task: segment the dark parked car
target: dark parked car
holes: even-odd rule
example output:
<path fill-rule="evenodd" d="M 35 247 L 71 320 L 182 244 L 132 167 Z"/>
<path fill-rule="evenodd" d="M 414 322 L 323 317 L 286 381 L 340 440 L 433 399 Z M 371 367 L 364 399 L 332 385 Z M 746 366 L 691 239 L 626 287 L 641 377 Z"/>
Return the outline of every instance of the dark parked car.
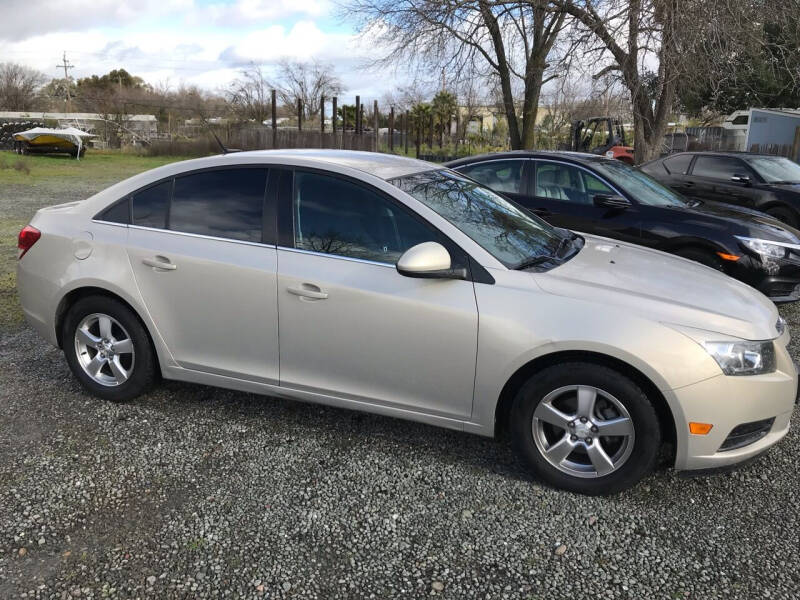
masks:
<path fill-rule="evenodd" d="M 448 166 L 500 192 L 556 226 L 648 246 L 693 260 L 722 271 L 757 288 L 777 303 L 800 299 L 800 232 L 762 213 L 721 203 L 686 198 L 664 186 L 650 176 L 619 161 L 593 155 L 565 152 L 542 152 L 520 151 L 471 157 L 449 162 Z"/>
<path fill-rule="evenodd" d="M 686 152 L 654 160 L 638 167 L 643 171 L 687 197 L 733 204 L 762 211 L 794 227 L 800 225 L 800 165 L 785 157 L 737 152 Z"/>

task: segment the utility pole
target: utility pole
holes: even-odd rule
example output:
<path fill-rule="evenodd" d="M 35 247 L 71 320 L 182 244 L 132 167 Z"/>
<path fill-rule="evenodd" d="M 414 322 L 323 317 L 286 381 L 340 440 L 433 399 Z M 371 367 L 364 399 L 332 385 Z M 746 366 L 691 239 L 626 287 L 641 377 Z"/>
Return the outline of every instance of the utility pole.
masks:
<path fill-rule="evenodd" d="M 62 58 L 62 63 L 57 65 L 56 64 L 56 68 L 63 68 L 64 72 L 64 77 L 66 86 L 67 102 L 67 111 L 65 111 L 70 113 L 71 103 L 70 80 L 68 70 L 74 68 L 74 65 L 70 64 L 66 57 L 66 53 L 64 50 Z"/>

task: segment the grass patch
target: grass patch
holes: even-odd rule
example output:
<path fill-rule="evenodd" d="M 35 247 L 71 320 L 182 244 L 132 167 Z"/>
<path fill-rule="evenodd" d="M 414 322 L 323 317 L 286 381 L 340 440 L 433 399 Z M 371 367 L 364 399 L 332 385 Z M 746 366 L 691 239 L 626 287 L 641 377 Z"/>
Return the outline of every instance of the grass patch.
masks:
<path fill-rule="evenodd" d="M 10 152 L 0 152 L 0 333 L 21 326 L 23 318 L 16 291 L 17 236 L 20 230 L 42 206 L 57 204 L 73 199 L 85 198 L 117 182 L 144 171 L 173 162 L 185 159 L 177 156 L 142 156 L 112 151 L 90 151 L 80 161 L 65 155 L 17 155 Z"/>
<path fill-rule="evenodd" d="M 68 180 L 78 178 L 87 178 L 105 181 L 118 181 L 140 172 L 186 158 L 179 156 L 142 156 L 114 151 L 88 151 L 84 157 L 78 160 L 67 155 L 16 155 L 10 152 L 0 153 L 0 184 L 32 184 L 47 180 Z"/>
<path fill-rule="evenodd" d="M 16 236 L 24 224 L 18 221 L 1 219 L 0 224 L 0 332 L 22 324 L 23 318 L 16 291 L 16 275 L 15 271 L 17 254 Z"/>

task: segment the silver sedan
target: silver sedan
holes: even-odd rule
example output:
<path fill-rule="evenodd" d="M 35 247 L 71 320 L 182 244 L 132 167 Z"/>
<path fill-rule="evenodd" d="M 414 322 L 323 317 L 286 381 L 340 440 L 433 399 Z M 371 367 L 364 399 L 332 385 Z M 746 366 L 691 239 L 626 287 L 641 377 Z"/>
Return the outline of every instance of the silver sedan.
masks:
<path fill-rule="evenodd" d="M 26 319 L 51 343 L 61 348 L 74 375 L 92 395 L 121 402 L 143 393 L 160 377 L 385 414 L 488 436 L 507 430 L 521 458 L 544 482 L 590 495 L 613 493 L 633 485 L 652 469 L 663 444 L 669 444 L 676 469 L 706 469 L 737 463 L 763 451 L 786 435 L 797 389 L 797 374 L 786 348 L 789 336 L 772 303 L 752 288 L 690 261 L 620 242 L 556 229 L 467 177 L 428 163 L 382 154 L 316 150 L 237 153 L 168 165 L 123 181 L 86 200 L 40 210 L 19 235 L 18 288 Z"/>

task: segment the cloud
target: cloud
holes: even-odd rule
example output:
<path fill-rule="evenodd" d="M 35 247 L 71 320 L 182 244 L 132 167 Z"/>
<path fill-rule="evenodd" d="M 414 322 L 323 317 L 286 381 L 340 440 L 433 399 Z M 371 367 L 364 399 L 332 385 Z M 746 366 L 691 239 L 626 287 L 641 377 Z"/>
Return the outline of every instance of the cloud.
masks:
<path fill-rule="evenodd" d="M 352 57 L 353 35 L 322 32 L 315 23 L 308 21 L 301 21 L 296 23 L 288 30 L 279 24 L 268 28 L 251 32 L 232 45 L 226 48 L 220 55 L 220 59 L 229 65 L 238 66 L 249 63 L 264 64 L 275 63 L 284 58 L 303 60 L 316 59 L 325 62 L 337 62 L 341 59 Z"/>
<path fill-rule="evenodd" d="M 213 24 L 219 26 L 251 26 L 255 23 L 280 20 L 295 16 L 320 17 L 328 13 L 330 9 L 330 3 L 325 0 L 235 0 L 231 2 L 218 2 L 196 8 L 186 15 L 187 23 L 201 25 Z"/>
<path fill-rule="evenodd" d="M 134 26 L 143 22 L 163 22 L 170 19 L 177 19 L 186 25 L 199 26 L 241 27 L 300 16 L 314 18 L 322 17 L 330 12 L 330 2 L 326 0 L 236 0 L 203 4 L 194 0 L 2 0 L 2 19 L 0 23 L 0 40 L 15 41 L 52 32 L 77 32 L 100 28 L 109 29 Z"/>
<path fill-rule="evenodd" d="M 225 3 L 218 0 L 209 5 L 195 0 L 1 0 L 1 4 L 11 3 L 5 21 L 0 21 L 0 60 L 19 62 L 40 70 L 49 77 L 63 76 L 63 71 L 55 68 L 64 49 L 75 68 L 69 74 L 76 78 L 105 73 L 121 67 L 153 84 L 169 81 L 172 87 L 182 82 L 210 90 L 224 88 L 239 75 L 240 69 L 251 63 L 263 65 L 268 72 L 284 58 L 294 60 L 316 60 L 332 64 L 347 89 L 366 96 L 379 96 L 392 84 L 390 79 L 363 69 L 363 60 L 375 50 L 361 46 L 355 33 L 329 26 L 329 0 L 235 0 Z M 280 20 L 287 15 L 303 15 L 299 18 Z"/>
<path fill-rule="evenodd" d="M 195 3 L 191 0 L 3 0 L 2 5 L 3 17 L 0 21 L 0 39 L 10 41 L 24 40 L 29 37 L 52 32 L 77 32 L 86 31 L 99 27 L 129 26 L 157 14 L 163 19 L 192 9 Z"/>

